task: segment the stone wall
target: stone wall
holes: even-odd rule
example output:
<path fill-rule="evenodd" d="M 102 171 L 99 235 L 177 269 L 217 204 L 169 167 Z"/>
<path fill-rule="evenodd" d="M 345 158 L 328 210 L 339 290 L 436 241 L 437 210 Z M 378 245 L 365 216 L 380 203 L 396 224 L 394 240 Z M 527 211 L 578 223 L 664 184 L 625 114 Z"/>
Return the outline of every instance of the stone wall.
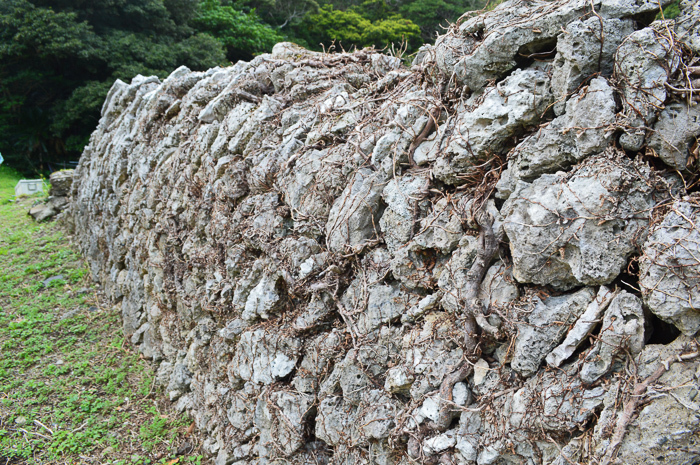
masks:
<path fill-rule="evenodd" d="M 71 209 L 77 237 L 95 277 L 122 311 L 124 332 L 145 356 L 159 363 L 157 381 L 180 410 L 188 410 L 207 439 L 202 447 L 216 464 L 345 464 L 696 463 L 700 460 L 698 376 L 700 198 L 697 191 L 700 79 L 698 2 L 684 0 L 679 18 L 654 21 L 660 6 L 656 0 L 512 1 L 486 13 L 466 16 L 433 46 L 424 46 L 408 68 L 399 59 L 368 50 L 332 55 L 309 52 L 286 42 L 249 62 L 197 73 L 181 67 L 165 80 L 138 76 L 129 84 L 117 80 L 104 103 L 101 120 L 76 170 Z"/>

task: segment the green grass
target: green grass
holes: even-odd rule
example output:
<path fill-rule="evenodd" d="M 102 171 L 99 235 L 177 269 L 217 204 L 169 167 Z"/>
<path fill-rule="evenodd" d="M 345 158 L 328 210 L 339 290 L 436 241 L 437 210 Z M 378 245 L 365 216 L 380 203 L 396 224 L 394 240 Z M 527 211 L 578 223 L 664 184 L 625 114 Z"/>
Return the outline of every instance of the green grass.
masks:
<path fill-rule="evenodd" d="M 8 203 L 6 202 L 14 195 L 14 188 L 18 181 L 24 178 L 19 173 L 3 164 L 4 165 L 0 165 L 0 204 Z"/>
<path fill-rule="evenodd" d="M 121 329 L 120 310 L 99 300 L 85 264 L 60 226 L 54 223 L 34 223 L 26 213 L 34 199 L 29 198 L 8 202 L 19 175 L 0 165 L 0 334 L 0 464 L 13 463 L 48 464 L 85 463 L 86 456 L 98 463 L 141 464 L 152 463 L 197 463 L 202 456 L 173 458 L 171 449 L 182 441 L 190 420 L 171 413 L 170 406 L 158 402 L 165 396 L 153 387 L 153 369 L 125 339 Z M 42 281 L 58 275 L 63 277 L 45 286 Z M 103 457 L 106 448 L 110 454 Z"/>

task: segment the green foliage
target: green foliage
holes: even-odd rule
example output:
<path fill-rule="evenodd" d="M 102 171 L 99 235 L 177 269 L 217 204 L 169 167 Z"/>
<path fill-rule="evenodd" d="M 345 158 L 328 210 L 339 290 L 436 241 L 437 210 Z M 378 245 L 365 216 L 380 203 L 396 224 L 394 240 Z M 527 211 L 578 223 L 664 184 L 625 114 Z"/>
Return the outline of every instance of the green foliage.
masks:
<path fill-rule="evenodd" d="M 89 58 L 91 53 L 87 43 L 96 40 L 91 28 L 86 22 L 79 22 L 75 13 L 55 12 L 51 9 L 37 7 L 25 0 L 4 0 L 0 5 L 0 59 L 4 60 L 23 57 L 30 53 L 40 59 L 57 59 L 73 57 L 77 55 L 83 58 Z"/>
<path fill-rule="evenodd" d="M 319 6 L 316 0 L 251 0 L 245 3 L 249 8 L 253 8 L 266 23 L 285 31 L 292 30 L 301 24 L 306 16 L 318 12 Z"/>
<path fill-rule="evenodd" d="M 171 430 L 172 426 L 169 417 L 161 415 L 159 413 L 153 406 L 148 410 L 152 417 L 152 421 L 142 424 L 139 431 L 139 437 L 143 442 L 143 446 L 147 451 L 151 451 L 155 445 L 162 441 L 167 440 L 168 436 L 174 432 Z"/>
<path fill-rule="evenodd" d="M 202 0 L 199 13 L 194 19 L 192 23 L 198 30 L 209 34 L 226 47 L 227 51 L 227 57 L 232 60 L 250 58 L 256 54 L 271 50 L 272 46 L 283 39 L 281 35 L 269 26 L 263 23 L 254 10 L 246 13 L 229 6 L 223 6 L 219 0 Z"/>
<path fill-rule="evenodd" d="M 419 42 L 420 28 L 410 20 L 404 18 L 397 14 L 382 20 L 378 20 L 372 23 L 363 33 L 363 40 L 369 45 L 374 45 L 378 47 L 385 46 L 394 43 L 407 42 L 415 47 Z"/>
<path fill-rule="evenodd" d="M 3 163 L 0 167 L 0 205 L 7 203 L 14 195 L 14 188 L 18 181 L 22 179 L 21 174 Z M 0 247 L 0 255 L 7 254 L 7 250 Z"/>
<path fill-rule="evenodd" d="M 100 109 L 108 90 L 116 78 L 130 81 L 136 74 L 155 75 L 163 78 L 180 65 L 202 70 L 225 62 L 224 47 L 211 36 L 195 30 L 186 23 L 197 14 L 199 3 L 193 0 L 3 0 L 0 4 L 0 149 L 9 164 L 29 174 L 47 170 L 51 164 L 64 160 L 76 160 L 98 122 Z"/>
<path fill-rule="evenodd" d="M 361 48 L 371 46 L 382 48 L 392 43 L 406 42 L 416 46 L 420 31 L 418 26 L 397 14 L 392 15 L 386 18 L 373 21 L 364 16 L 359 8 L 352 8 L 348 10 L 337 10 L 331 5 L 325 5 L 315 14 L 309 15 L 304 25 L 308 35 L 307 41 L 312 44 L 322 43 L 327 47 L 336 40 L 345 50 L 355 47 Z"/>
<path fill-rule="evenodd" d="M 402 4 L 399 10 L 403 16 L 410 19 L 416 24 L 420 26 L 422 38 L 427 41 L 434 40 L 437 33 L 444 33 L 445 29 L 450 23 L 454 23 L 463 14 L 468 11 L 483 8 L 486 2 L 485 0 L 415 0 Z"/>
<path fill-rule="evenodd" d="M 673 2 L 663 9 L 663 14 L 660 13 L 657 17 L 657 19 L 673 19 L 680 15 L 680 0 L 674 0 Z"/>

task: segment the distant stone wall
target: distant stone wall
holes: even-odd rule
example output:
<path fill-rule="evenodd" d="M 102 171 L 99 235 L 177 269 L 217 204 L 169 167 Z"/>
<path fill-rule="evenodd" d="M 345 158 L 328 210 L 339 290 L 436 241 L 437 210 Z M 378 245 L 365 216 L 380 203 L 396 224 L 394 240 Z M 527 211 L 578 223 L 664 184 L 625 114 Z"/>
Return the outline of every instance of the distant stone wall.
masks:
<path fill-rule="evenodd" d="M 398 59 L 367 50 L 329 56 L 278 43 L 272 53 L 223 69 L 195 72 L 181 67 L 161 83 L 155 76 L 114 83 L 102 110 L 102 117 L 76 171 L 71 209 L 77 236 L 94 276 L 122 309 L 124 331 L 145 356 L 159 362 L 157 380 L 180 410 L 188 410 L 207 439 L 202 447 L 216 464 L 451 464 L 589 463 L 688 464 L 700 461 L 698 376 L 700 197 L 697 192 L 700 78 L 699 5 L 686 0 L 676 20 L 654 21 L 660 7 L 656 0 L 507 1 L 488 13 L 467 16 L 432 46 L 423 46 L 409 69 Z"/>

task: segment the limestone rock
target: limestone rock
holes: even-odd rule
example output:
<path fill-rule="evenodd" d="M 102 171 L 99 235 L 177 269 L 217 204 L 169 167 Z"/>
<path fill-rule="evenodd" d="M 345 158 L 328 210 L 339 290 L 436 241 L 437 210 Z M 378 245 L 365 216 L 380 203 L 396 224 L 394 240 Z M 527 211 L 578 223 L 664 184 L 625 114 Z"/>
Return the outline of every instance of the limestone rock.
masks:
<path fill-rule="evenodd" d="M 455 431 L 451 430 L 437 436 L 424 440 L 423 445 L 423 452 L 429 456 L 446 450 L 456 445 L 457 441 Z"/>
<path fill-rule="evenodd" d="M 359 333 L 365 335 L 377 329 L 381 326 L 400 319 L 402 315 L 413 305 L 417 303 L 418 299 L 402 291 L 399 286 L 376 284 L 366 288 L 363 282 L 355 279 L 348 288 L 341 299 L 344 311 L 353 313 L 357 315 L 356 328 Z"/>
<path fill-rule="evenodd" d="M 403 293 L 397 286 L 381 285 L 375 285 L 369 289 L 369 293 L 367 299 L 367 307 L 365 311 L 358 319 L 357 323 L 358 331 L 363 334 L 366 334 L 382 325 L 399 319 L 406 309 L 411 303 L 410 297 Z"/>
<path fill-rule="evenodd" d="M 271 315 L 279 304 L 281 299 L 280 292 L 278 288 L 279 275 L 265 275 L 253 289 L 249 292 L 241 318 L 251 323 L 258 318 L 269 319 Z"/>
<path fill-rule="evenodd" d="M 70 195 L 75 171 L 76 170 L 70 169 L 58 171 L 51 174 L 49 179 L 51 186 L 49 190 L 49 195 L 57 197 L 65 197 Z"/>
<path fill-rule="evenodd" d="M 621 145 L 627 150 L 638 151 L 644 143 L 646 132 L 644 128 L 652 126 L 656 119 L 657 108 L 662 107 L 668 93 L 665 86 L 670 75 L 674 73 L 680 63 L 678 54 L 674 47 L 673 39 L 667 36 L 663 29 L 649 27 L 634 32 L 628 36 L 618 49 L 615 57 L 616 75 L 622 82 L 623 92 L 623 119 L 620 124 L 626 128 L 620 138 Z"/>
<path fill-rule="evenodd" d="M 249 61 L 196 73 L 182 66 L 165 79 L 141 76 L 112 85 L 98 124 L 76 170 L 69 196 L 52 196 L 67 202 L 77 242 L 107 298 L 121 309 L 124 334 L 143 356 L 160 363 L 156 378 L 179 412 L 187 412 L 201 434 L 203 461 L 224 465 L 292 464 L 407 465 L 411 457 L 426 463 L 599 463 L 623 404 L 632 397 L 634 365 L 641 381 L 663 361 L 674 360 L 668 372 L 648 388 L 621 444 L 624 461 L 680 464 L 697 462 L 696 344 L 687 335 L 668 345 L 642 348 L 643 321 L 652 335 L 659 320 L 643 316 L 638 298 L 605 285 L 632 283 L 639 252 L 644 307 L 690 336 L 700 329 L 695 302 L 696 197 L 684 197 L 679 171 L 694 164 L 694 107 L 664 85 L 686 79 L 678 61 L 692 68 L 698 3 L 683 1 L 676 21 L 653 20 L 664 0 L 577 0 L 566 2 L 508 0 L 489 11 L 466 15 L 431 47 L 423 47 L 410 70 L 399 59 L 369 49 L 332 54 L 307 51 L 287 42 Z M 464 347 L 468 284 L 482 267 L 485 273 L 477 294 L 497 332 L 478 331 L 478 347 Z M 445 411 L 440 387 L 466 361 L 474 364 L 474 370 L 453 385 L 448 415 L 460 416 L 459 426 L 434 423 Z M 474 213 L 487 211 L 500 244 L 493 258 L 485 257 Z M 409 165 L 408 152 L 419 135 L 427 136 L 412 154 L 418 167 Z M 654 152 L 669 165 L 668 171 L 652 159 Z M 622 131 L 623 152 L 613 147 Z"/>
<path fill-rule="evenodd" d="M 698 442 L 694 432 L 698 422 L 696 415 L 688 415 L 692 411 L 697 411 L 698 405 L 697 391 L 699 362 L 696 358 L 690 361 L 671 363 L 668 369 L 654 385 L 653 393 L 630 424 L 620 446 L 617 457 L 624 457 L 625 464 L 638 465 L 661 462 L 677 464 L 692 462 L 699 457 L 694 445 Z M 645 379 L 669 359 L 675 359 L 679 353 L 690 353 L 694 344 L 690 338 L 680 337 L 670 345 L 648 345 L 638 357 L 636 363 L 640 370 L 638 374 L 640 379 Z M 621 413 L 618 399 L 612 389 L 605 400 L 604 408 L 594 432 L 597 456 L 603 455 L 610 443 L 610 434 L 618 417 Z M 658 395 L 670 389 L 674 395 Z"/>
<path fill-rule="evenodd" d="M 591 384 L 609 371 L 612 365 L 615 356 L 626 350 L 634 357 L 642 351 L 644 344 L 644 318 L 641 299 L 623 290 L 613 299 L 605 313 L 602 324 L 602 329 L 592 349 L 587 355 L 581 368 L 580 378 L 586 383 Z"/>
<path fill-rule="evenodd" d="M 595 299 L 589 303 L 584 313 L 578 319 L 566 336 L 565 340 L 550 353 L 546 357 L 547 363 L 551 366 L 558 367 L 573 354 L 579 345 L 586 340 L 595 327 L 599 323 L 600 318 L 612 299 L 616 294 L 605 286 L 600 286 L 598 293 Z"/>
<path fill-rule="evenodd" d="M 381 194 L 384 188 L 384 181 L 379 175 L 368 169 L 361 169 L 356 174 L 354 178 L 332 206 L 326 228 L 329 248 L 335 252 L 343 252 L 348 248 L 360 247 L 377 236 L 378 232 L 378 222 L 383 209 L 381 202 Z"/>
<path fill-rule="evenodd" d="M 389 181 L 383 191 L 382 196 L 387 206 L 379 222 L 388 248 L 392 251 L 396 250 L 410 240 L 414 234 L 415 225 L 418 221 L 419 203 L 427 192 L 428 179 L 421 176 L 405 176 L 398 179 L 393 179 Z"/>
<path fill-rule="evenodd" d="M 589 303 L 595 298 L 595 292 L 590 288 L 585 288 L 573 294 L 556 297 L 551 297 L 543 301 L 538 298 L 534 299 L 534 308 L 530 314 L 527 322 L 519 325 L 511 367 L 522 375 L 528 377 L 535 373 L 544 359 L 559 343 L 565 334 L 569 326 L 575 322 L 584 312 Z"/>
<path fill-rule="evenodd" d="M 258 400 L 255 412 L 255 423 L 260 433 L 260 443 L 267 449 L 281 449 L 285 456 L 291 455 L 305 444 L 304 431 L 306 426 L 305 422 L 312 412 L 313 402 L 313 397 L 309 395 L 290 392 L 273 392 L 268 400 L 262 399 Z M 266 454 L 267 450 L 258 454 L 262 456 Z"/>
<path fill-rule="evenodd" d="M 395 367 L 387 371 L 385 384 L 384 386 L 385 390 L 393 394 L 400 393 L 405 393 L 409 391 L 414 379 L 414 377 L 407 371 L 405 367 Z"/>
<path fill-rule="evenodd" d="M 640 286 L 645 303 L 653 313 L 663 320 L 674 325 L 687 335 L 694 335 L 700 328 L 700 313 L 696 302 L 700 301 L 698 286 L 700 267 L 695 251 L 700 240 L 700 231 L 697 226 L 700 219 L 699 209 L 696 198 L 692 197 L 682 201 L 675 202 L 660 224 L 656 226 L 643 247 L 643 255 L 640 261 Z"/>
<path fill-rule="evenodd" d="M 625 265 L 627 259 L 635 250 L 640 237 L 644 237 L 649 220 L 649 210 L 655 203 L 653 186 L 644 180 L 651 175 L 649 167 L 631 161 L 619 153 L 609 151 L 601 155 L 589 158 L 569 174 L 544 175 L 530 184 L 520 182 L 501 210 L 505 218 L 504 225 L 513 258 L 513 276 L 521 283 L 549 284 L 558 289 L 570 289 L 575 286 L 608 284 L 615 279 Z"/>
<path fill-rule="evenodd" d="M 192 378 L 192 373 L 188 370 L 187 366 L 181 363 L 176 363 L 173 367 L 171 375 L 166 390 L 171 401 L 175 400 L 190 389 L 190 385 Z"/>
<path fill-rule="evenodd" d="M 362 436 L 369 440 L 379 440 L 388 438 L 394 428 L 396 419 L 400 404 L 381 390 L 371 390 L 366 393 L 358 410 L 359 429 Z"/>
<path fill-rule="evenodd" d="M 336 330 L 331 332 L 323 333 L 312 339 L 305 349 L 297 374 L 292 381 L 293 386 L 300 392 L 310 393 L 314 393 L 318 391 L 321 376 L 331 364 L 340 351 L 339 347 L 342 337 Z"/>
<path fill-rule="evenodd" d="M 423 319 L 423 324 L 405 335 L 402 342 L 404 362 L 407 372 L 416 377 L 410 388 L 410 395 L 415 400 L 421 399 L 427 394 L 439 388 L 442 378 L 453 371 L 460 361 L 464 351 L 449 338 L 458 337 L 459 329 L 448 315 L 443 312 L 430 312 Z"/>
<path fill-rule="evenodd" d="M 589 156 L 602 152 L 612 142 L 616 112 L 616 105 L 613 89 L 604 78 L 591 79 L 590 84 L 566 102 L 566 113 L 554 120 L 518 145 L 510 155 L 510 161 L 497 186 L 499 190 L 499 197 L 506 198 L 511 194 L 518 180 L 532 182 L 543 174 L 565 170 Z"/>
<path fill-rule="evenodd" d="M 44 202 L 34 206 L 27 212 L 38 222 L 45 221 L 57 215 L 68 208 L 70 204 L 70 198 L 74 174 L 74 169 L 55 171 L 50 176 L 50 180 L 51 186 L 49 190 L 49 198 Z"/>
<path fill-rule="evenodd" d="M 41 203 L 33 207 L 29 210 L 28 214 L 33 217 L 35 221 L 40 222 L 45 221 L 50 218 L 56 215 L 57 212 L 52 208 L 49 205 Z"/>
<path fill-rule="evenodd" d="M 329 397 L 320 402 L 316 419 L 315 436 L 330 445 L 337 445 L 341 443 L 349 443 L 351 438 L 350 435 L 351 430 L 350 426 L 355 420 L 356 414 L 353 410 L 349 411 L 343 407 L 342 399 L 338 397 Z"/>
<path fill-rule="evenodd" d="M 600 73 L 604 76 L 610 76 L 613 71 L 613 56 L 617 48 L 627 36 L 634 31 L 634 21 L 630 20 L 610 19 L 603 19 L 596 17 L 591 17 L 584 21 L 579 20 L 569 23 L 564 31 L 557 40 L 557 53 L 554 60 L 552 79 L 552 91 L 555 101 L 554 110 L 556 114 L 561 115 L 565 109 L 567 100 L 588 77 L 596 73 Z M 578 126 L 582 127 L 597 127 L 595 126 Z"/>
<path fill-rule="evenodd" d="M 290 374 L 294 368 L 299 355 L 300 340 L 277 334 L 269 334 L 260 328 L 253 331 L 243 332 L 236 347 L 235 355 L 230 365 L 230 370 L 244 380 L 264 384 L 269 384 Z"/>
<path fill-rule="evenodd" d="M 700 135 L 700 108 L 696 106 L 689 107 L 684 103 L 674 102 L 667 105 L 665 109 L 661 112 L 649 138 L 648 145 L 665 163 L 675 169 L 682 171 L 686 169 L 691 148 Z"/>
<path fill-rule="evenodd" d="M 650 0 L 638 1 L 623 0 L 590 2 L 581 0 L 563 3 L 551 3 L 540 1 L 533 3 L 524 3 L 513 0 L 501 3 L 493 11 L 470 18 L 457 26 L 458 32 L 441 37 L 436 43 L 435 49 L 438 63 L 443 73 L 449 76 L 454 74 L 460 82 L 475 91 L 484 87 L 488 82 L 502 77 L 517 65 L 516 57 L 550 53 L 556 48 L 557 38 L 568 24 L 578 19 L 592 7 L 600 11 L 601 19 L 622 18 L 647 14 L 656 14 L 660 5 Z M 531 14 L 531 8 L 536 8 L 538 12 L 535 16 Z M 669 1 L 663 1 L 661 5 L 667 5 Z"/>
<path fill-rule="evenodd" d="M 696 53 L 700 53 L 700 5 L 692 0 L 682 0 L 679 5 L 681 10 L 680 14 L 675 20 L 676 31 L 682 41 L 692 50 Z"/>
<path fill-rule="evenodd" d="M 538 124 L 542 115 L 551 101 L 548 76 L 545 72 L 537 69 L 518 70 L 496 85 L 474 94 L 458 111 L 458 115 L 440 127 L 445 131 L 449 127 L 452 134 L 437 158 L 433 171 L 437 178 L 451 184 L 457 183 L 456 173 L 467 171 L 469 167 L 476 165 L 489 154 L 502 153 L 507 147 L 507 142 L 514 136 L 521 134 L 527 126 Z"/>
<path fill-rule="evenodd" d="M 433 207 L 429 215 L 420 220 L 420 224 L 414 239 L 415 244 L 422 249 L 435 249 L 444 254 L 448 254 L 458 247 L 460 240 L 464 233 L 460 211 L 459 204 L 464 202 L 448 202 L 447 198 L 442 198 L 437 201 Z"/>
<path fill-rule="evenodd" d="M 480 286 L 478 296 L 482 301 L 484 309 L 488 310 L 492 306 L 502 306 L 514 301 L 519 298 L 519 291 L 517 286 L 514 281 L 511 268 L 507 267 L 503 262 L 496 262 L 488 269 Z"/>

